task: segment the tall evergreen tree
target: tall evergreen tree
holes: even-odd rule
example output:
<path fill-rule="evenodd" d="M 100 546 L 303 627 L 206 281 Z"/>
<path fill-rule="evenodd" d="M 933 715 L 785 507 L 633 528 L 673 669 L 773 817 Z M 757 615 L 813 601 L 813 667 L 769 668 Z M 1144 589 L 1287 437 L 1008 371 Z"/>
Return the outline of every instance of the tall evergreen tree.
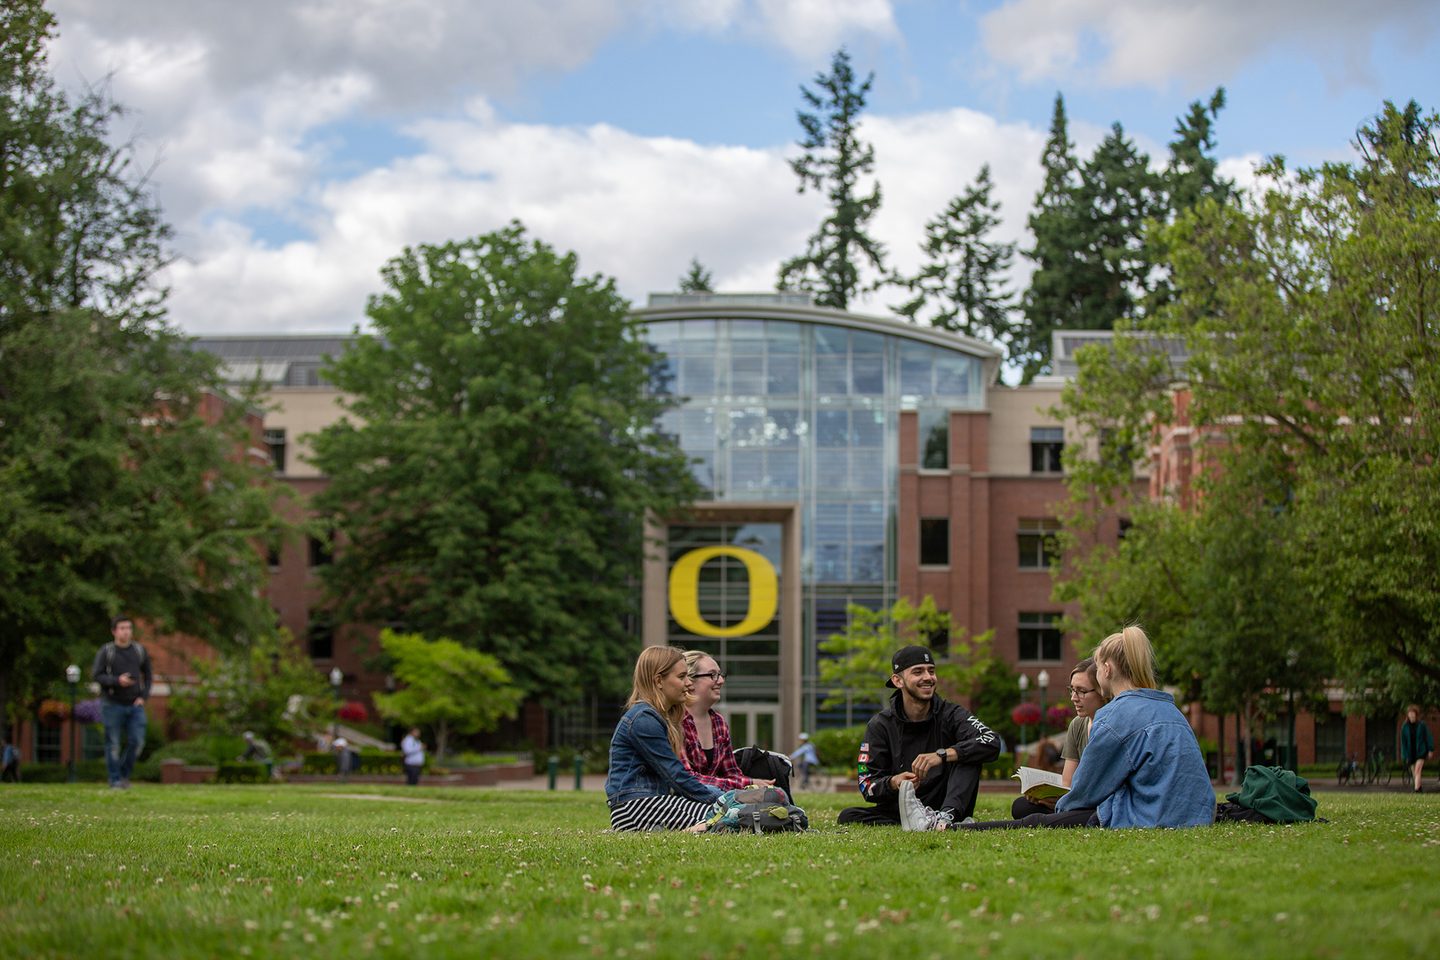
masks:
<path fill-rule="evenodd" d="M 1005 340 L 1011 332 L 1011 297 L 1004 287 L 1016 245 L 992 240 L 989 235 L 1000 222 L 1000 203 L 992 198 L 993 185 L 988 164 L 982 167 L 973 185 L 951 200 L 943 212 L 926 224 L 926 239 L 920 246 L 928 259 L 917 274 L 903 281 L 913 297 L 894 309 L 914 322 L 926 320 L 930 325 L 992 342 Z"/>
<path fill-rule="evenodd" d="M 255 443 L 243 428 L 240 405 L 214 402 L 222 394 L 213 357 L 186 349 L 183 337 L 167 324 L 157 273 L 165 263 L 168 231 L 126 149 L 111 146 L 110 126 L 119 109 L 98 90 L 73 99 L 57 89 L 47 70 L 45 50 L 56 25 L 40 0 L 17 0 L 0 5 L 0 530 L 0 709 L 44 691 L 69 657 L 87 657 L 106 636 L 106 619 L 122 610 L 155 627 L 225 644 L 274 629 L 274 614 L 260 592 L 267 576 L 258 542 L 278 530 L 268 472 L 237 454 Z"/>
<path fill-rule="evenodd" d="M 687 273 L 678 280 L 678 288 L 681 293 L 713 293 L 713 278 L 711 272 L 705 269 L 696 256 L 692 258 Z"/>
<path fill-rule="evenodd" d="M 860 276 L 866 266 L 883 275 L 885 256 L 883 246 L 866 232 L 881 203 L 881 187 L 876 181 L 865 194 L 860 180 L 874 172 L 874 148 L 859 138 L 858 125 L 874 75 L 858 83 L 848 53 L 842 48 L 833 55 L 830 73 L 815 76 L 815 90 L 800 87 L 805 108 L 796 113 L 805 136 L 798 143 L 804 153 L 789 162 L 799 181 L 798 192 L 823 191 L 830 207 L 817 232 L 808 239 L 805 253 L 784 262 L 778 272 L 777 289 L 797 289 L 813 293 L 816 304 L 845 310 L 857 294 L 871 288 Z"/>
<path fill-rule="evenodd" d="M 1234 182 L 1219 176 L 1215 150 L 1214 125 L 1220 111 L 1225 105 L 1225 90 L 1218 87 L 1208 102 L 1193 101 L 1186 115 L 1177 118 L 1174 138 L 1169 144 L 1169 161 L 1159 177 L 1163 206 L 1163 220 L 1168 224 L 1206 200 L 1227 204 L 1235 198 Z M 1146 312 L 1153 312 L 1172 300 L 1174 292 L 1169 269 L 1162 252 L 1156 249 L 1152 237 L 1149 257 L 1154 265 L 1153 285 L 1145 306 Z"/>
<path fill-rule="evenodd" d="M 1076 190 L 1079 184 L 1079 166 L 1069 134 L 1063 95 L 1056 93 L 1049 134 L 1041 158 L 1044 179 L 1027 222 L 1034 238 L 1032 246 L 1021 253 L 1035 265 L 1030 282 L 1020 301 L 1024 321 L 1011 333 L 1010 360 L 1021 365 L 1023 381 L 1028 382 L 1049 366 L 1050 333 L 1074 312 L 1067 269 L 1077 256 L 1076 209 Z"/>

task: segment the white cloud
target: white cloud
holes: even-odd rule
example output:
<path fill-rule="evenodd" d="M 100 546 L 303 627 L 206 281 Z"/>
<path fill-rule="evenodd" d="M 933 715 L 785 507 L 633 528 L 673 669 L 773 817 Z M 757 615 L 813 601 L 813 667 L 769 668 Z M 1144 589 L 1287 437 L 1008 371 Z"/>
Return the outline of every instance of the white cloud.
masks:
<path fill-rule="evenodd" d="M 1105 86 L 1147 85 L 1161 88 L 1176 80 L 1190 89 L 1211 86 L 1232 76 L 1261 56 L 1281 49 L 1317 61 L 1334 88 L 1372 83 L 1371 46 L 1378 31 L 1396 30 L 1411 38 L 1435 35 L 1440 19 L 1431 0 L 1373 0 L 1369 3 L 1315 3 L 1310 0 L 1042 0 L 1010 0 L 981 19 L 984 46 L 991 57 L 1017 70 L 1025 81 L 1079 78 Z"/>

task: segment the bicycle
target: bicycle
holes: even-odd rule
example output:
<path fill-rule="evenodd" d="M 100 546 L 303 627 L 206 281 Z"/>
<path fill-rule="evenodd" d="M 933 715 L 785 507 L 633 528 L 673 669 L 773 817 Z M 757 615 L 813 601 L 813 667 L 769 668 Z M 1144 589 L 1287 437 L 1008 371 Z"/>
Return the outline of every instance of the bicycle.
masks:
<path fill-rule="evenodd" d="M 1389 762 L 1381 748 L 1377 747 L 1370 754 L 1366 764 L 1364 780 L 1365 784 L 1374 784 L 1378 786 L 1389 786 L 1393 777 L 1393 765 Z"/>
<path fill-rule="evenodd" d="M 1337 769 L 1337 786 L 1349 785 L 1358 787 L 1362 785 L 1364 771 L 1356 756 L 1352 753 L 1348 758 L 1341 761 Z"/>

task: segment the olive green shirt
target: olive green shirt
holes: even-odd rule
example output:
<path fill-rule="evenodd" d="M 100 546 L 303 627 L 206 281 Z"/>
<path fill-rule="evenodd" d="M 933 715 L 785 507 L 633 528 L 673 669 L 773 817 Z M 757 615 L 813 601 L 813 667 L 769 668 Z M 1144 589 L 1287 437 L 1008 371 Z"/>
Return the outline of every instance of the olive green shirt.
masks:
<path fill-rule="evenodd" d="M 1063 760 L 1072 760 L 1078 762 L 1089 740 L 1091 724 L 1091 718 L 1077 716 L 1070 721 L 1063 743 L 1061 753 Z"/>

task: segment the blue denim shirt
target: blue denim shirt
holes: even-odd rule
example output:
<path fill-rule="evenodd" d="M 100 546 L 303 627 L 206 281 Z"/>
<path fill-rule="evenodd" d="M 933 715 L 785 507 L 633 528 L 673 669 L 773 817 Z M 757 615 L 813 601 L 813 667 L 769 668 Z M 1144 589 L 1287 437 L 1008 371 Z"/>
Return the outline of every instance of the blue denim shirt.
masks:
<path fill-rule="evenodd" d="M 1056 811 L 1095 808 L 1103 827 L 1183 827 L 1208 825 L 1214 822 L 1216 797 L 1194 733 L 1169 694 L 1153 689 L 1130 689 L 1097 711 L 1089 740 L 1073 778 L 1071 789 L 1057 802 Z"/>
<path fill-rule="evenodd" d="M 636 798 L 678 794 L 697 801 L 708 802 L 720 797 L 720 790 L 700 782 L 677 758 L 671 746 L 664 720 L 652 706 L 641 701 L 628 709 L 617 726 L 611 742 L 609 769 L 605 785 L 608 805 L 612 808 Z"/>

